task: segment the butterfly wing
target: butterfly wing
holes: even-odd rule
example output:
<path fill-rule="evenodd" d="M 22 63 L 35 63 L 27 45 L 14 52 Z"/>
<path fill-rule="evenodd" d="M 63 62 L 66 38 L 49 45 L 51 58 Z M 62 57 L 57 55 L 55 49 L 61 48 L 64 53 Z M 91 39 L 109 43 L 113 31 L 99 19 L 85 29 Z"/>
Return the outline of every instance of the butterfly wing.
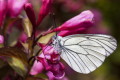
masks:
<path fill-rule="evenodd" d="M 109 56 L 116 48 L 117 46 L 116 41 L 112 36 L 97 34 L 76 34 L 78 35 L 74 35 L 63 37 L 61 41 L 60 42 L 62 50 L 61 55 L 62 59 L 66 61 L 71 68 L 80 73 L 85 73 L 85 74 L 89 73 L 93 71 L 103 63 L 105 59 L 105 57 Z"/>

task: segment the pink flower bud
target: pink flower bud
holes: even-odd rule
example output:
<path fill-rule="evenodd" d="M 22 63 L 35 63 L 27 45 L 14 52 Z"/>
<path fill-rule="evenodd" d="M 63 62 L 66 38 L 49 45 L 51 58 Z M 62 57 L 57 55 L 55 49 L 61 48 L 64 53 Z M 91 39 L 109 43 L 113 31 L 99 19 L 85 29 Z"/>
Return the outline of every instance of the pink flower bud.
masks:
<path fill-rule="evenodd" d="M 48 15 L 49 11 L 50 12 L 53 1 L 54 0 L 42 0 L 42 4 L 39 14 L 37 22 L 37 25 L 39 25 L 45 16 Z"/>
<path fill-rule="evenodd" d="M 25 6 L 25 10 L 29 19 L 31 22 L 34 28 L 35 26 L 36 28 L 36 19 L 35 15 L 32 4 L 30 3 L 26 3 Z"/>
<path fill-rule="evenodd" d="M 19 37 L 19 41 L 25 43 L 27 40 L 28 37 L 23 31 Z"/>
<path fill-rule="evenodd" d="M 93 24 L 93 19 L 94 15 L 93 14 L 90 10 L 85 10 L 87 11 L 84 11 L 80 14 L 67 21 L 63 24 L 57 28 L 52 30 L 52 31 L 49 32 L 61 31 L 65 30 L 69 30 L 69 31 L 78 29 L 83 28 L 87 28 L 92 26 Z"/>
<path fill-rule="evenodd" d="M 2 26 L 3 22 L 4 19 L 7 11 L 7 0 L 0 0 L 0 28 Z"/>
<path fill-rule="evenodd" d="M 29 0 L 8 0 L 8 6 L 9 10 L 8 13 L 11 17 L 15 17 L 18 16 L 23 8 L 24 4 Z"/>
<path fill-rule="evenodd" d="M 1 34 L 0 36 L 0 44 L 3 44 L 4 42 L 4 38 Z"/>

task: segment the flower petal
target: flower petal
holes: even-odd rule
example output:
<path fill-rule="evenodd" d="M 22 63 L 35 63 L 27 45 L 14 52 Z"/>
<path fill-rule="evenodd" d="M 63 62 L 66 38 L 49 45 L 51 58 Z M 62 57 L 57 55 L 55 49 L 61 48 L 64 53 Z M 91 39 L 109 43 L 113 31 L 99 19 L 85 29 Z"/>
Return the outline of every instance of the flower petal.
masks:
<path fill-rule="evenodd" d="M 8 0 L 8 3 L 9 13 L 8 13 L 11 17 L 15 17 L 19 15 L 24 5 L 28 0 Z"/>
<path fill-rule="evenodd" d="M 0 0 L 0 28 L 2 26 L 3 22 L 4 19 L 7 11 L 7 0 Z"/>
<path fill-rule="evenodd" d="M 31 69 L 30 73 L 31 75 L 35 75 L 42 72 L 44 70 L 44 66 L 42 62 L 35 60 L 35 61 Z M 39 57 L 44 58 L 44 55 L 42 54 L 40 54 Z"/>
<path fill-rule="evenodd" d="M 33 66 L 32 67 L 31 71 L 30 72 L 31 75 L 35 75 L 42 72 L 44 68 L 44 67 L 41 62 L 35 61 Z"/>
<path fill-rule="evenodd" d="M 3 44 L 4 42 L 4 38 L 1 34 L 0 36 L 0 44 Z"/>
<path fill-rule="evenodd" d="M 58 35 L 63 37 L 66 36 L 74 34 L 78 34 L 82 33 L 87 29 L 83 28 L 79 28 L 81 29 L 76 29 L 71 31 L 67 30 L 62 31 L 58 33 Z"/>
<path fill-rule="evenodd" d="M 42 5 L 40 10 L 39 15 L 37 22 L 37 25 L 39 25 L 45 16 L 50 12 L 53 1 L 54 0 L 42 0 Z"/>

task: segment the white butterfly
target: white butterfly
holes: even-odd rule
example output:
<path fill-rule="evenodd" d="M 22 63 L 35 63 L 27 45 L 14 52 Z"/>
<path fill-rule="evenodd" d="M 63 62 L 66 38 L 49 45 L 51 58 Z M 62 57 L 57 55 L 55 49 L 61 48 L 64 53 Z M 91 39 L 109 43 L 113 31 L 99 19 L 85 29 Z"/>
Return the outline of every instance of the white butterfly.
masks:
<path fill-rule="evenodd" d="M 103 63 L 106 57 L 110 55 L 115 50 L 117 46 L 117 42 L 112 36 L 99 34 L 75 34 L 77 35 L 72 35 L 64 37 L 56 36 L 56 38 L 54 38 L 53 45 L 56 50 L 61 53 L 61 55 L 62 59 L 66 61 L 69 66 L 74 70 L 80 73 L 84 73 L 85 74 L 89 73 L 93 71 Z"/>

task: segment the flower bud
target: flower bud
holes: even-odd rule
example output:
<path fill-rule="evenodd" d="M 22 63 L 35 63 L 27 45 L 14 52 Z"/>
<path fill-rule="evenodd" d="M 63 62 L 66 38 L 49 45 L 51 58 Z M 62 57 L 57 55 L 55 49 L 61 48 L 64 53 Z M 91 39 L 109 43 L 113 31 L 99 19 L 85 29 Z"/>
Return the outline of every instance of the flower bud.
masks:
<path fill-rule="evenodd" d="M 93 26 L 93 19 L 94 15 L 93 14 L 90 10 L 85 10 L 87 11 L 84 11 L 80 14 L 65 22 L 65 23 L 58 27 L 50 31 L 51 32 L 61 31 L 65 30 L 69 30 L 69 31 L 78 29 L 83 28 L 87 28 Z"/>
<path fill-rule="evenodd" d="M 39 25 L 45 16 L 48 15 L 49 11 L 50 12 L 53 0 L 42 0 L 42 4 L 39 14 L 37 22 L 37 25 Z"/>
<path fill-rule="evenodd" d="M 24 8 L 25 8 L 26 13 L 34 28 L 35 26 L 36 28 L 36 19 L 35 15 L 32 4 L 30 3 L 26 3 Z"/>

